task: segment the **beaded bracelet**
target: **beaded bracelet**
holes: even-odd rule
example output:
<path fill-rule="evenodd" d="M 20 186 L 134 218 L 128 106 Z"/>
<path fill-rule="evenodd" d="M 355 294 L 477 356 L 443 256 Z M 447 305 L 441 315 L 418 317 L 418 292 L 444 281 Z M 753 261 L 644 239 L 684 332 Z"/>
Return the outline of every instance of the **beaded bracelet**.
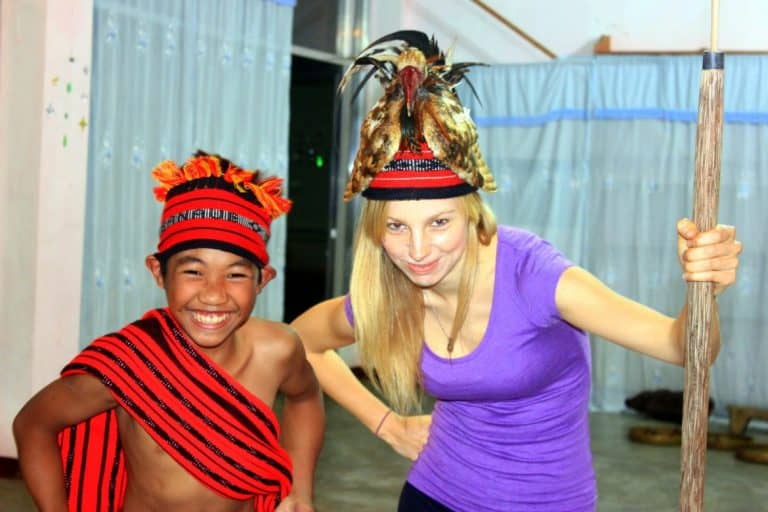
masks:
<path fill-rule="evenodd" d="M 380 421 L 374 432 L 377 437 L 378 435 L 380 430 L 388 416 L 393 412 L 390 408 L 383 416 Z"/>

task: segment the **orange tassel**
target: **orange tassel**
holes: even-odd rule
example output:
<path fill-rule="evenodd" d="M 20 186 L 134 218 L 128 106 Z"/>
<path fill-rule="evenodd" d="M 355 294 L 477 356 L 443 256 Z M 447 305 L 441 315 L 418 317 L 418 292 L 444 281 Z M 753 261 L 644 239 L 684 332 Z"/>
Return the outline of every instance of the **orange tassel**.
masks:
<path fill-rule="evenodd" d="M 213 156 L 200 156 L 191 158 L 183 165 L 183 170 L 188 182 L 195 179 L 222 175 L 219 159 Z"/>
<path fill-rule="evenodd" d="M 270 177 L 257 184 L 252 183 L 248 183 L 247 186 L 254 194 L 259 201 L 273 219 L 284 213 L 289 212 L 292 206 L 292 201 L 281 196 L 282 192 L 281 187 L 283 180 L 276 177 Z"/>
<path fill-rule="evenodd" d="M 169 190 L 175 186 L 187 181 L 181 169 L 172 160 L 165 160 L 156 166 L 152 171 L 152 176 L 159 182 L 160 186 L 153 189 L 155 196 L 158 201 L 164 201 Z"/>
<path fill-rule="evenodd" d="M 180 168 L 171 160 L 163 161 L 153 169 L 152 175 L 158 182 L 160 186 L 153 189 L 156 198 L 160 201 L 165 201 L 168 191 L 178 185 L 196 179 L 208 177 L 222 177 L 228 182 L 233 184 L 238 191 L 243 192 L 250 190 L 272 219 L 290 211 L 292 205 L 292 201 L 282 196 L 282 179 L 274 176 L 257 182 L 260 176 L 259 171 L 250 171 L 231 164 L 225 173 L 222 173 L 219 157 L 211 156 L 200 156 L 191 158 Z"/>
<path fill-rule="evenodd" d="M 232 183 L 238 191 L 245 192 L 247 189 L 245 185 L 252 182 L 254 177 L 259 172 L 249 171 L 231 164 L 224 176 L 224 179 L 228 182 Z"/>

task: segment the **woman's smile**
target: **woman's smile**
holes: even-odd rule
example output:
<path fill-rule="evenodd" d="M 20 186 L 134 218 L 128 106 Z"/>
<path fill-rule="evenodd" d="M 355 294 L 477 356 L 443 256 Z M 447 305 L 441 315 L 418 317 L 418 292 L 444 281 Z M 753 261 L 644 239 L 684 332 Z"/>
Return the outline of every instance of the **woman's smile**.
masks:
<path fill-rule="evenodd" d="M 407 266 L 410 271 L 415 274 L 422 275 L 428 274 L 436 268 L 440 260 L 436 260 L 429 263 L 408 263 Z"/>

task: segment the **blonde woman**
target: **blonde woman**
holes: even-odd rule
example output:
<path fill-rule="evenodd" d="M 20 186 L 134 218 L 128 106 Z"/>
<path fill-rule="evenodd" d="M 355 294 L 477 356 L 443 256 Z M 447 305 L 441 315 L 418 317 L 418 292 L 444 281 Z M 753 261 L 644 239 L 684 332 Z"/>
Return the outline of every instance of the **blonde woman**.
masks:
<path fill-rule="evenodd" d="M 459 132 L 452 146 L 429 132 L 430 121 L 474 131 L 471 121 L 438 116 L 463 115 L 453 106 L 459 100 L 417 74 L 430 74 L 429 68 L 409 70 L 416 58 L 405 62 L 393 60 L 392 81 L 361 129 L 361 147 L 347 195 L 361 191 L 365 198 L 357 228 L 349 295 L 330 299 L 311 308 L 293 322 L 324 391 L 413 464 L 400 497 L 399 511 L 593 511 L 596 506 L 596 488 L 589 443 L 588 414 L 591 363 L 587 331 L 627 348 L 681 366 L 686 309 L 674 319 L 617 294 L 584 269 L 575 266 L 547 242 L 530 232 L 497 224 L 476 190 L 496 188 L 471 134 Z M 680 261 L 686 281 L 713 281 L 717 295 L 734 282 L 741 247 L 731 226 L 700 233 L 689 219 L 677 223 Z M 359 382 L 335 350 L 357 342 L 365 370 L 384 395 L 386 404 Z M 386 124 L 396 125 L 398 151 L 379 166 L 376 151 L 392 139 Z M 409 416 L 424 391 L 436 399 L 431 416 Z M 430 49 L 413 38 L 396 55 L 405 56 L 416 46 L 429 53 Z M 438 68 L 442 61 L 427 53 L 425 61 Z M 719 332 L 714 322 L 714 345 L 719 349 Z M 453 153 L 463 140 L 472 146 Z M 397 126 L 415 118 L 414 127 Z M 471 167 L 460 156 L 473 155 Z"/>

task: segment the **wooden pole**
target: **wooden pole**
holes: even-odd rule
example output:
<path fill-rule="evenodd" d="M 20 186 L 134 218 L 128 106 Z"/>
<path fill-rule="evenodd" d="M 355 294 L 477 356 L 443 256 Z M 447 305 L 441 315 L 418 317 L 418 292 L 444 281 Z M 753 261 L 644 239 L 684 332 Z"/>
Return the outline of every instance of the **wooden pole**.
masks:
<path fill-rule="evenodd" d="M 557 57 L 555 53 L 550 50 L 537 40 L 516 25 L 511 22 L 499 13 L 486 4 L 481 0 L 471 0 L 477 5 L 486 12 L 513 31 L 540 51 L 552 59 L 556 59 Z"/>
<path fill-rule="evenodd" d="M 708 417 L 709 385 L 710 335 L 714 306 L 714 284 L 710 282 L 697 282 L 688 284 L 685 371 L 681 463 L 680 508 L 682 512 L 703 512 Z M 695 164 L 693 220 L 701 232 L 716 227 L 719 193 L 723 115 L 723 83 L 724 55 L 717 51 L 717 34 L 718 0 L 712 0 L 712 32 L 711 51 L 704 53 L 700 87 Z"/>

